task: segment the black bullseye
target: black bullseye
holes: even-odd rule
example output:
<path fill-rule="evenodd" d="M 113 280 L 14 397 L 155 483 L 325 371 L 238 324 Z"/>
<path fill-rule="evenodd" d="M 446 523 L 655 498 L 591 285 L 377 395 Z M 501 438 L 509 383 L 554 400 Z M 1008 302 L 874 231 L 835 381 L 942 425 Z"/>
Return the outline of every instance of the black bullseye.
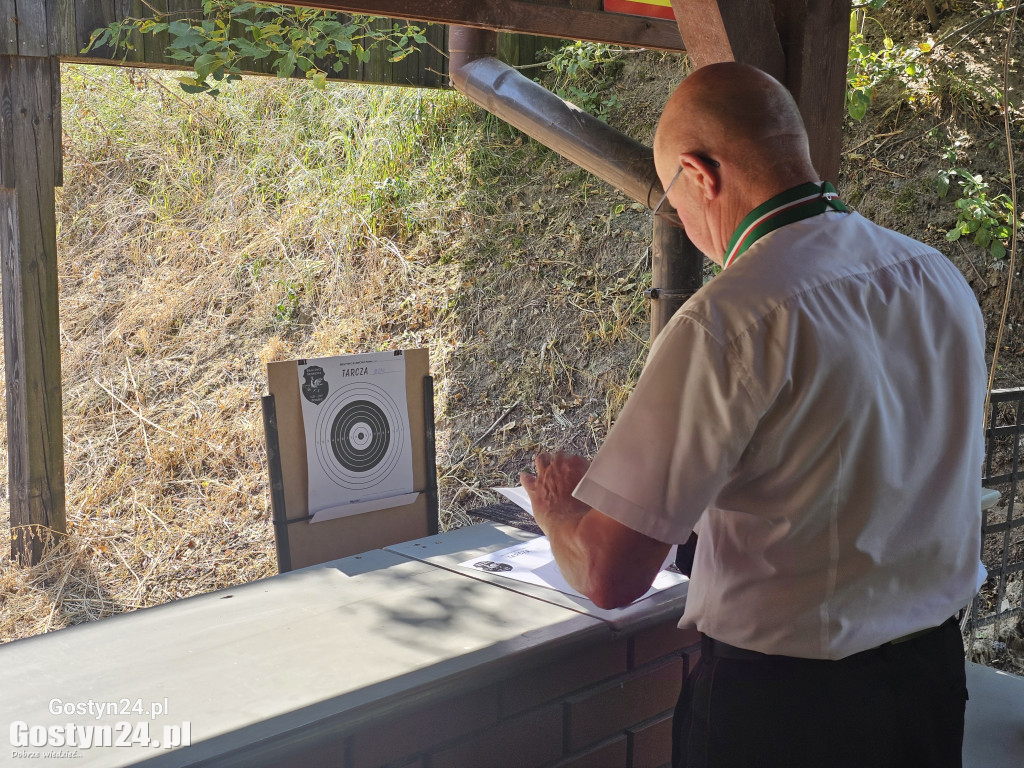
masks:
<path fill-rule="evenodd" d="M 387 417 L 380 407 L 367 400 L 355 400 L 342 407 L 333 420 L 330 436 L 331 447 L 336 460 L 346 469 L 353 472 L 367 472 L 376 467 L 386 455 L 391 441 L 391 431 Z"/>

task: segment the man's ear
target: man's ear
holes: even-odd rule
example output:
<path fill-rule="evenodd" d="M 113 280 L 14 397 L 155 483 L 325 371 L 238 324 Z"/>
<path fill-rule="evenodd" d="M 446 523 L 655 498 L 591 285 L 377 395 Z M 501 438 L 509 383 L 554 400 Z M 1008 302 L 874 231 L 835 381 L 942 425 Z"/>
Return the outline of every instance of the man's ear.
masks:
<path fill-rule="evenodd" d="M 700 155 L 692 153 L 680 153 L 678 160 L 684 175 L 688 176 L 690 182 L 697 186 L 706 200 L 711 201 L 718 196 L 720 189 L 720 182 L 716 167 L 706 158 Z"/>

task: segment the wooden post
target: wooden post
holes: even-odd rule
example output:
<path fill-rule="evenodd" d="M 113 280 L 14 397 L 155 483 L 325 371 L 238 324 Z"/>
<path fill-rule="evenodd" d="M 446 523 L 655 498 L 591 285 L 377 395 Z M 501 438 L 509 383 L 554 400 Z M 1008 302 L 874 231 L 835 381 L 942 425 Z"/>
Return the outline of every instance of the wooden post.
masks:
<path fill-rule="evenodd" d="M 813 163 L 822 179 L 836 182 L 839 171 L 851 0 L 688 0 L 671 0 L 688 56 L 698 66 L 721 61 L 738 61 L 759 67 L 784 83 L 794 96 L 806 124 Z"/>
<path fill-rule="evenodd" d="M 648 295 L 651 299 L 650 310 L 650 341 L 652 342 L 683 303 L 702 286 L 704 256 L 689 240 L 683 230 L 668 223 L 658 216 L 654 216 L 652 240 L 652 287 Z"/>
<path fill-rule="evenodd" d="M 794 96 L 802 115 L 808 135 L 812 161 L 821 178 L 836 183 L 839 175 L 849 44 L 849 22 L 852 0 L 774 0 L 773 7 L 780 38 L 786 55 L 787 69 L 784 83 Z"/>
<path fill-rule="evenodd" d="M 57 0 L 18 0 L 17 50 L 5 46 L 0 53 L 0 254 L 5 354 L 12 559 L 37 564 L 50 537 L 66 533 L 54 186 L 61 180 L 60 141 L 60 63 L 54 54 L 57 44 Z"/>
<path fill-rule="evenodd" d="M 726 61 L 737 61 L 755 66 L 784 82 L 786 74 L 785 58 L 769 0 L 671 0 L 687 55 L 695 67 Z"/>

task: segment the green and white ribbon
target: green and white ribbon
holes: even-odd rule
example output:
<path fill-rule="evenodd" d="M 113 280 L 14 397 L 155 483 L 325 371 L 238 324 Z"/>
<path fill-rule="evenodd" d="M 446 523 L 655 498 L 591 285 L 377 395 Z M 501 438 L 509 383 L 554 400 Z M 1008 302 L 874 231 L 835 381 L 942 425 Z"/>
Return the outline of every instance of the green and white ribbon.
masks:
<path fill-rule="evenodd" d="M 726 268 L 760 238 L 766 234 L 788 224 L 817 215 L 829 209 L 847 213 L 850 209 L 839 200 L 836 190 L 829 182 L 817 183 L 808 182 L 797 186 L 775 196 L 753 210 L 741 223 L 733 235 L 727 247 L 722 268 Z"/>

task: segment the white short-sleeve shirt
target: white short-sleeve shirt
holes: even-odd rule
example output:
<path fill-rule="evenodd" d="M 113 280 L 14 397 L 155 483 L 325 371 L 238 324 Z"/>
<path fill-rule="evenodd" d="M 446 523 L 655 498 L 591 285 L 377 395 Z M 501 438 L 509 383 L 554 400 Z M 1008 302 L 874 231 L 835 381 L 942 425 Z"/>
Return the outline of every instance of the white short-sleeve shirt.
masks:
<path fill-rule="evenodd" d="M 785 226 L 765 236 L 685 304 L 656 339 L 639 382 L 574 495 L 596 509 L 653 538 L 670 543 L 683 542 L 695 528 L 699 539 L 685 613 L 680 623 L 732 645 L 773 654 L 836 659 L 943 622 L 970 601 L 979 584 L 982 411 L 986 384 L 983 321 L 974 295 L 957 269 L 940 252 L 853 214 L 829 212 Z"/>

